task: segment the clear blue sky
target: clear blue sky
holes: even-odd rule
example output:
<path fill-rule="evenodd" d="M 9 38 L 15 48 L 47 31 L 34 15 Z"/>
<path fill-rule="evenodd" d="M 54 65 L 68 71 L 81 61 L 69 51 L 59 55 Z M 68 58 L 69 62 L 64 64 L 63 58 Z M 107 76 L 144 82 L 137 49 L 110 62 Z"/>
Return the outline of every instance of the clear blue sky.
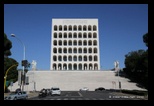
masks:
<path fill-rule="evenodd" d="M 26 47 L 26 59 L 31 63 L 35 59 L 37 63 L 37 70 L 50 70 L 50 60 L 51 32 L 52 18 L 98 18 L 99 24 L 100 56 L 101 68 L 104 70 L 115 68 L 113 64 L 115 60 L 118 60 L 120 64 L 120 68 L 124 68 L 125 55 L 132 51 L 135 51 L 141 49 L 147 50 L 142 38 L 144 34 L 148 32 L 148 4 L 4 4 L 4 32 L 7 36 L 9 40 L 11 40 L 13 48 L 12 46 L 11 50 L 12 54 L 10 57 L 21 63 L 21 61 L 23 58 L 23 47 L 20 42 L 16 39 L 9 36 L 13 33 L 23 42 Z M 18 68 L 22 68 L 20 65 Z"/>

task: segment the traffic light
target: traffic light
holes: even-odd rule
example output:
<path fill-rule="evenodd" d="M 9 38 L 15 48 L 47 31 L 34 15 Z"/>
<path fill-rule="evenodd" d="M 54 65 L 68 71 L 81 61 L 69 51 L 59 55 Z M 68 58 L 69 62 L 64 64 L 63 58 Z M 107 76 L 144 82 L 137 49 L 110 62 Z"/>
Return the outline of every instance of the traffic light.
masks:
<path fill-rule="evenodd" d="M 27 66 L 28 62 L 27 60 L 22 60 L 22 66 Z"/>

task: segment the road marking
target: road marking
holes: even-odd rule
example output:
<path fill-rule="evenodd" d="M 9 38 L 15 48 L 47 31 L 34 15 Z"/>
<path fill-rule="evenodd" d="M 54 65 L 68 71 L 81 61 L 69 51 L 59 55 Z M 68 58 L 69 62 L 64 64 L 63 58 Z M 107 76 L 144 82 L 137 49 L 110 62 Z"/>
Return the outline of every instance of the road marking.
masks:
<path fill-rule="evenodd" d="M 82 98 L 82 95 L 79 91 L 78 93 Z"/>

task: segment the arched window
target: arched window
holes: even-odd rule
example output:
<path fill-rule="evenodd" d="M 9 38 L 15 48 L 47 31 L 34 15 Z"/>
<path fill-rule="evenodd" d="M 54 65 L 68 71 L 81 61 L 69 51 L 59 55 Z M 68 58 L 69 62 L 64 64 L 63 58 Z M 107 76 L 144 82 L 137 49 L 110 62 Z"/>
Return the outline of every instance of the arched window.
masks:
<path fill-rule="evenodd" d="M 64 33 L 64 38 L 67 38 L 67 33 Z"/>
<path fill-rule="evenodd" d="M 89 61 L 92 61 L 92 56 L 90 55 L 89 57 Z"/>
<path fill-rule="evenodd" d="M 87 38 L 87 33 L 83 33 L 83 38 Z"/>
<path fill-rule="evenodd" d="M 90 46 L 92 45 L 92 41 L 90 39 L 88 42 L 89 47 Z"/>
<path fill-rule="evenodd" d="M 53 65 L 53 70 L 56 70 L 57 68 L 55 62 Z"/>
<path fill-rule="evenodd" d="M 84 53 L 87 53 L 87 48 L 84 48 Z"/>
<path fill-rule="evenodd" d="M 77 45 L 77 41 L 75 39 L 73 42 L 74 47 L 75 46 Z"/>
<path fill-rule="evenodd" d="M 87 61 L 87 56 L 84 56 L 84 61 Z"/>
<path fill-rule="evenodd" d="M 79 47 L 80 46 L 82 46 L 82 41 L 80 39 L 78 42 Z"/>
<path fill-rule="evenodd" d="M 73 26 L 69 25 L 69 31 L 72 31 L 72 27 Z"/>
<path fill-rule="evenodd" d="M 78 38 L 82 38 L 82 33 L 78 33 Z"/>
<path fill-rule="evenodd" d="M 61 61 L 62 61 L 62 56 L 58 56 L 58 60 Z"/>
<path fill-rule="evenodd" d="M 79 70 L 82 70 L 82 64 L 79 64 L 78 67 Z"/>
<path fill-rule="evenodd" d="M 94 53 L 97 53 L 97 48 L 94 48 Z"/>
<path fill-rule="evenodd" d="M 97 34 L 95 33 L 93 33 L 93 38 L 97 38 Z"/>
<path fill-rule="evenodd" d="M 69 33 L 69 38 L 72 38 L 72 33 Z"/>
<path fill-rule="evenodd" d="M 57 38 L 57 33 L 54 33 L 54 38 Z"/>
<path fill-rule="evenodd" d="M 69 56 L 68 59 L 70 61 L 72 61 L 72 56 Z"/>
<path fill-rule="evenodd" d="M 82 48 L 79 48 L 78 51 L 78 53 L 82 53 Z"/>
<path fill-rule="evenodd" d="M 89 48 L 88 51 L 90 53 L 92 53 L 92 48 Z"/>
<path fill-rule="evenodd" d="M 63 48 L 63 53 L 67 53 L 67 48 Z"/>
<path fill-rule="evenodd" d="M 94 61 L 98 61 L 97 58 L 97 56 L 94 56 Z"/>
<path fill-rule="evenodd" d="M 73 59 L 73 61 L 77 61 L 77 56 L 74 56 Z"/>
<path fill-rule="evenodd" d="M 57 31 L 57 25 L 54 25 L 54 31 Z"/>
<path fill-rule="evenodd" d="M 62 48 L 59 48 L 58 51 L 58 53 L 62 53 Z"/>
<path fill-rule="evenodd" d="M 59 41 L 59 45 L 61 46 L 62 45 L 62 41 L 60 39 Z"/>
<path fill-rule="evenodd" d="M 77 38 L 77 33 L 74 33 L 73 36 L 73 38 Z"/>
<path fill-rule="evenodd" d="M 74 64 L 73 66 L 74 70 L 77 70 L 77 64 Z"/>
<path fill-rule="evenodd" d="M 59 31 L 62 31 L 62 25 L 59 26 Z"/>
<path fill-rule="evenodd" d="M 67 61 L 67 56 L 63 56 L 63 61 Z"/>
<path fill-rule="evenodd" d="M 73 53 L 77 53 L 77 48 L 74 48 Z"/>
<path fill-rule="evenodd" d="M 82 56 L 79 56 L 78 59 L 78 61 L 82 61 Z"/>
<path fill-rule="evenodd" d="M 88 33 L 88 38 L 92 38 L 92 34 L 90 33 Z"/>
<path fill-rule="evenodd" d="M 97 41 L 95 39 L 93 42 L 94 47 L 95 46 L 97 46 Z"/>
<path fill-rule="evenodd" d="M 72 48 L 69 48 L 69 53 L 72 53 Z"/>
<path fill-rule="evenodd" d="M 88 26 L 88 31 L 91 31 L 91 25 Z"/>
<path fill-rule="evenodd" d="M 87 45 L 87 41 L 85 39 L 83 42 L 84 47 L 85 46 Z"/>
<path fill-rule="evenodd" d="M 65 39 L 63 43 L 64 43 L 64 46 L 67 46 L 67 41 Z"/>
<path fill-rule="evenodd" d="M 63 68 L 63 70 L 67 70 L 67 64 L 64 63 Z"/>
<path fill-rule="evenodd" d="M 78 27 L 79 32 L 80 31 L 82 30 L 82 26 L 80 24 Z"/>
<path fill-rule="evenodd" d="M 55 56 L 53 56 L 53 61 L 57 61 L 57 57 Z"/>
<path fill-rule="evenodd" d="M 74 32 L 75 31 L 77 30 L 77 26 L 75 24 L 73 27 Z"/>
<path fill-rule="evenodd" d="M 62 70 L 62 66 L 59 62 L 58 66 L 58 70 Z"/>
<path fill-rule="evenodd" d="M 62 38 L 62 33 L 59 33 L 59 38 Z"/>
<path fill-rule="evenodd" d="M 68 26 L 64 25 L 64 31 L 67 31 L 67 27 Z"/>
<path fill-rule="evenodd" d="M 96 25 L 93 25 L 93 31 L 96 31 L 97 29 Z"/>
<path fill-rule="evenodd" d="M 69 64 L 68 67 L 69 70 L 72 70 L 72 64 Z"/>
<path fill-rule="evenodd" d="M 53 53 L 57 53 L 57 48 L 53 48 Z"/>
<path fill-rule="evenodd" d="M 86 31 L 87 30 L 87 26 L 85 24 L 83 27 L 83 31 Z"/>
<path fill-rule="evenodd" d="M 57 46 L 57 40 L 54 40 L 53 42 L 54 46 Z"/>

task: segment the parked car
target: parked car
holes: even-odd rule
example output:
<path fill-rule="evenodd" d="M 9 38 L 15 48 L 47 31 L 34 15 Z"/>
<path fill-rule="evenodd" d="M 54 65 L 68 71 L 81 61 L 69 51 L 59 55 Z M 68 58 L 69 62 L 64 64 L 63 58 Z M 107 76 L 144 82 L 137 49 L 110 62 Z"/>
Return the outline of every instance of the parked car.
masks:
<path fill-rule="evenodd" d="M 80 89 L 78 90 L 80 91 L 89 91 L 89 88 L 85 87 L 84 87 Z"/>
<path fill-rule="evenodd" d="M 40 91 L 38 96 L 40 97 L 44 97 L 48 95 L 48 93 L 47 89 L 43 88 L 44 89 L 40 89 L 42 90 Z"/>
<path fill-rule="evenodd" d="M 15 93 L 16 93 L 23 91 L 19 88 L 18 87 L 15 91 Z"/>
<path fill-rule="evenodd" d="M 51 96 L 54 95 L 61 95 L 61 91 L 59 87 L 52 87 L 51 90 Z"/>
<path fill-rule="evenodd" d="M 10 94 L 9 95 L 4 97 L 4 100 L 18 100 L 23 99 L 24 100 L 28 99 L 28 95 L 27 92 L 23 91 L 17 93 L 15 92 L 14 92 Z"/>
<path fill-rule="evenodd" d="M 102 87 L 98 87 L 100 88 L 96 88 L 95 91 L 104 91 L 106 89 Z"/>

